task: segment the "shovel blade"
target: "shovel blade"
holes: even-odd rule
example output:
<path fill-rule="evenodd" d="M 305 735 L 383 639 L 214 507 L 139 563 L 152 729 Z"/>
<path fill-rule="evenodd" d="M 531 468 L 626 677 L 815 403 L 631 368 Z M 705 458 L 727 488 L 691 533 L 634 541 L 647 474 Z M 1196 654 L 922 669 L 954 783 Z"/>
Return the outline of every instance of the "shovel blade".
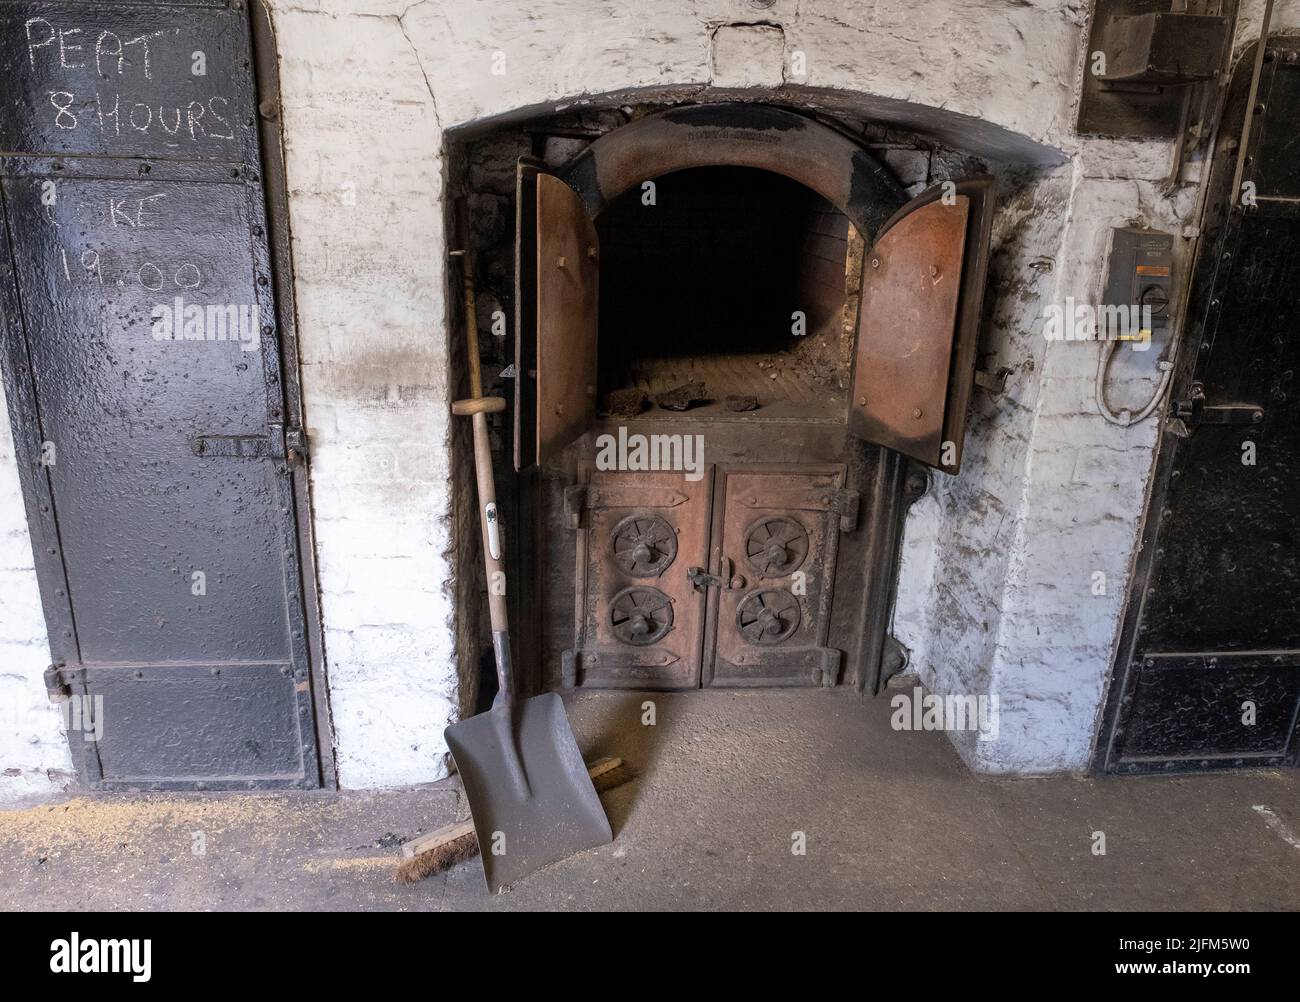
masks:
<path fill-rule="evenodd" d="M 516 732 L 512 741 L 510 731 L 493 712 L 483 713 L 447 727 L 445 735 L 469 802 L 488 888 L 493 894 L 543 867 L 580 851 L 612 842 L 612 831 L 591 780 L 558 695 L 549 692 L 516 704 Z M 515 747 L 527 783 L 520 785 L 514 759 Z"/>

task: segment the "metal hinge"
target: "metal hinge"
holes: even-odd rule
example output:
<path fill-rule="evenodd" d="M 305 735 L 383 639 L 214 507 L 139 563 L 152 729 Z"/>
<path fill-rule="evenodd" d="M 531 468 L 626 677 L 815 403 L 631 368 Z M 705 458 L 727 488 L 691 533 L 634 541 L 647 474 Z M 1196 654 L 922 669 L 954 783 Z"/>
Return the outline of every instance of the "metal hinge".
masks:
<path fill-rule="evenodd" d="M 61 703 L 71 698 L 71 684 L 73 677 L 64 665 L 52 665 L 44 671 L 44 680 L 48 698 L 51 703 Z"/>
<path fill-rule="evenodd" d="M 856 526 L 860 504 L 860 495 L 856 490 L 846 489 L 840 489 L 834 493 L 831 499 L 830 510 L 839 515 L 840 519 L 840 531 L 845 532 L 852 532 Z"/>
<path fill-rule="evenodd" d="M 573 485 L 565 487 L 563 494 L 563 510 L 565 526 L 570 529 L 581 529 L 581 519 L 582 513 L 586 506 L 586 498 L 587 490 L 586 485 Z"/>
<path fill-rule="evenodd" d="M 304 464 L 310 461 L 310 446 L 307 435 L 304 429 L 294 426 L 284 428 L 284 455 L 290 461 Z"/>
<path fill-rule="evenodd" d="M 823 687 L 831 688 L 837 685 L 840 677 L 843 657 L 843 652 L 833 648 L 821 648 L 820 652 L 822 660 L 821 671 L 822 678 L 821 683 Z"/>
<path fill-rule="evenodd" d="M 577 651 L 569 648 L 561 652 L 561 686 L 565 689 L 573 689 L 578 683 L 578 662 Z"/>

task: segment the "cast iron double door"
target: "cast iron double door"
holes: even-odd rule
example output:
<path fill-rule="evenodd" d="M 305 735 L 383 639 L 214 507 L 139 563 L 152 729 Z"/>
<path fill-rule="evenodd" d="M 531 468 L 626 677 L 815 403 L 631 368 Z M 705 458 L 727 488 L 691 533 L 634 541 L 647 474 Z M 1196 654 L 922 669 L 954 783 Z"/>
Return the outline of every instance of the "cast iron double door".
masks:
<path fill-rule="evenodd" d="M 857 495 L 844 489 L 845 467 L 839 463 L 801 466 L 709 466 L 694 482 L 679 473 L 583 470 L 585 518 L 577 549 L 575 681 L 587 686 L 680 689 L 708 686 L 835 685 L 839 676 L 842 652 L 826 648 L 838 537 L 843 525 L 851 529 Z"/>

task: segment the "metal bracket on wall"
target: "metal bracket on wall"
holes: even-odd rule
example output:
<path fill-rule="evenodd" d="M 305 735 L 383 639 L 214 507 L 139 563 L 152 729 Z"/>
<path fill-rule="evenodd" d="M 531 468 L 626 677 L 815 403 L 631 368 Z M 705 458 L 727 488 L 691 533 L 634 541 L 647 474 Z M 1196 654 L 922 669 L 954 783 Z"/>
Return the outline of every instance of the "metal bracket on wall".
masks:
<path fill-rule="evenodd" d="M 1193 87 L 1223 78 L 1237 3 L 1231 0 L 1096 0 L 1084 60 L 1084 71 L 1077 123 L 1077 132 L 1129 138 L 1166 138 L 1178 136 L 1188 123 L 1188 105 Z"/>
<path fill-rule="evenodd" d="M 992 396 L 996 397 L 1005 392 L 1007 378 L 1012 370 L 1008 367 L 1004 366 L 992 371 L 977 370 L 974 375 L 974 382 L 977 387 L 987 392 Z"/>
<path fill-rule="evenodd" d="M 302 429 L 297 427 L 289 427 L 284 429 L 284 447 L 285 457 L 293 462 L 306 463 L 310 461 L 310 448 L 306 432 Z"/>

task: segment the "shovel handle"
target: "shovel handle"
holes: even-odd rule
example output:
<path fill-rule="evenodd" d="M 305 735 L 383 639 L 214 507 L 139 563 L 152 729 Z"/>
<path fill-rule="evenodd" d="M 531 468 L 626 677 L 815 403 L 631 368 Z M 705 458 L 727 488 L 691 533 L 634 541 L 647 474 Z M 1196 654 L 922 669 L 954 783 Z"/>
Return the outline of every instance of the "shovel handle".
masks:
<path fill-rule="evenodd" d="M 506 579 L 502 563 L 503 543 L 496 501 L 488 427 L 488 414 L 503 411 L 507 405 L 503 398 L 483 396 L 477 329 L 476 295 L 472 263 L 468 250 L 468 226 L 463 202 L 458 202 L 456 208 L 456 230 L 461 249 L 451 254 L 459 258 L 462 277 L 467 356 L 470 384 L 470 398 L 452 403 L 452 414 L 470 417 L 472 422 L 473 447 L 485 574 L 488 587 L 488 603 L 499 688 L 494 705 L 509 708 L 513 701 L 514 680 L 511 665 L 506 594 Z"/>

